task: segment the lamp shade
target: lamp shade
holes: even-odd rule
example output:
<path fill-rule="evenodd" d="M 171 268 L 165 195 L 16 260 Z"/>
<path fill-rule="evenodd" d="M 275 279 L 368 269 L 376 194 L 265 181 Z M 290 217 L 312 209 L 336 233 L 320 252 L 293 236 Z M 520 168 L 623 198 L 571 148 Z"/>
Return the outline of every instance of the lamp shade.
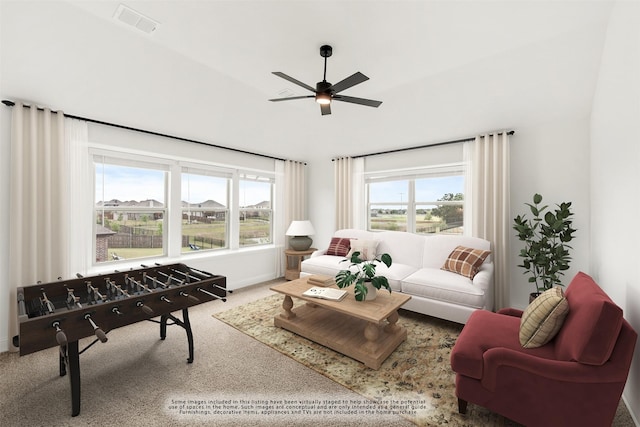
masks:
<path fill-rule="evenodd" d="M 306 220 L 302 221 L 292 221 L 289 227 L 286 232 L 286 236 L 309 236 L 315 234 L 315 230 L 313 226 L 310 221 Z"/>
<path fill-rule="evenodd" d="M 315 234 L 315 230 L 310 221 L 306 220 L 304 221 L 292 221 L 285 234 L 288 236 L 292 236 L 289 241 L 290 247 L 294 250 L 301 251 L 305 251 L 309 249 L 312 243 L 312 239 L 307 236 Z"/>

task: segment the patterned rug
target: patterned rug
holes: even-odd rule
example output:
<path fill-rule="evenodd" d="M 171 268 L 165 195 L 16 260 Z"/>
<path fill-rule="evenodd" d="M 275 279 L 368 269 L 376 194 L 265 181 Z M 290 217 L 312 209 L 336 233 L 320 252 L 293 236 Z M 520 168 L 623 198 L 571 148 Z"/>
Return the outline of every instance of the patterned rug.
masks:
<path fill-rule="evenodd" d="M 281 311 L 282 295 L 274 295 L 215 315 L 213 316 L 351 390 L 367 398 L 392 408 L 410 406 L 410 411 L 398 411 L 397 414 L 420 426 L 492 426 L 517 425 L 477 405 L 470 405 L 466 415 L 459 415 L 454 389 L 454 374 L 450 367 L 450 352 L 463 325 L 407 311 L 401 310 L 399 323 L 408 330 L 408 338 L 387 359 L 378 370 L 369 369 L 359 362 L 283 329 L 273 326 L 273 317 Z M 297 300 L 296 305 L 303 303 Z"/>

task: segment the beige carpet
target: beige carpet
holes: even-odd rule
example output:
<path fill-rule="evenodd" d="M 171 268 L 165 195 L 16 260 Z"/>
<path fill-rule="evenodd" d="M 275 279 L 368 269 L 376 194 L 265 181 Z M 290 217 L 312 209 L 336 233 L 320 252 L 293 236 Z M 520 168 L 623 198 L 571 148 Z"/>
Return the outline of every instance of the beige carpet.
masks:
<path fill-rule="evenodd" d="M 505 423 L 504 418 L 471 404 L 467 416 L 460 416 L 457 411 L 457 400 L 454 394 L 454 373 L 450 370 L 449 359 L 450 351 L 461 329 L 459 324 L 403 311 L 399 323 L 407 329 L 409 338 L 384 362 L 379 370 L 373 370 L 348 357 L 289 332 L 273 326 L 273 316 L 280 311 L 283 296 L 275 295 L 238 308 L 216 314 L 215 317 L 221 320 L 346 387 L 393 410 L 395 405 L 399 407 L 397 413 L 417 424 L 431 426 L 440 425 L 459 426 L 468 425 L 499 426 Z"/>
<path fill-rule="evenodd" d="M 388 411 L 401 416 L 420 426 L 516 426 L 517 424 L 481 407 L 469 404 L 468 415 L 460 415 L 457 411 L 457 400 L 454 393 L 454 374 L 450 368 L 449 359 L 450 351 L 463 325 L 402 310 L 399 323 L 408 329 L 408 338 L 382 365 L 379 370 L 373 370 L 348 357 L 273 325 L 273 316 L 281 311 L 282 295 L 274 295 L 237 308 L 215 314 L 214 316 L 246 334 L 284 354 L 368 399 L 377 406 L 358 410 Z M 625 406 L 621 404 L 614 426 L 633 426 Z M 337 406 L 338 410 L 344 410 L 349 405 Z"/>

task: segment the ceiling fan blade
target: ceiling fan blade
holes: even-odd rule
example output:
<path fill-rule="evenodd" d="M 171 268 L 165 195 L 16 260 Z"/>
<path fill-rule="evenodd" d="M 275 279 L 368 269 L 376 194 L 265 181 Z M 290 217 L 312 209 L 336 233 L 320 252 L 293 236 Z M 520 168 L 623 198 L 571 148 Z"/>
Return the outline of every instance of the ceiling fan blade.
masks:
<path fill-rule="evenodd" d="M 331 109 L 330 104 L 321 104 L 320 106 L 322 115 L 327 115 L 331 114 Z"/>
<path fill-rule="evenodd" d="M 274 102 L 281 101 L 292 100 L 308 98 L 313 98 L 316 96 L 314 95 L 309 95 L 307 96 L 300 96 L 290 97 L 282 98 L 270 99 L 268 100 Z"/>
<path fill-rule="evenodd" d="M 333 100 L 352 103 L 373 107 L 377 107 L 382 104 L 382 101 L 371 100 L 367 99 L 347 96 L 339 95 L 333 96 Z"/>
<path fill-rule="evenodd" d="M 316 89 L 300 81 L 285 74 L 281 72 L 272 72 L 273 74 L 291 82 L 300 86 L 310 91 L 315 93 Z"/>
<path fill-rule="evenodd" d="M 333 85 L 329 88 L 335 93 L 338 93 L 351 87 L 361 83 L 369 79 L 370 78 L 359 72 L 357 72 L 352 75 Z"/>

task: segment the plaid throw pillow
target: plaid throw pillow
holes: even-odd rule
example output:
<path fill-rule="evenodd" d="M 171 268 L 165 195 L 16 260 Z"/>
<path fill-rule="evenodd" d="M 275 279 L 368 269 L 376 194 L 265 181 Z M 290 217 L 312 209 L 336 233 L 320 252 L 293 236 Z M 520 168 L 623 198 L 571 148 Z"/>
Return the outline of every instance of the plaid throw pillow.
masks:
<path fill-rule="evenodd" d="M 326 254 L 331 255 L 345 257 L 350 249 L 350 238 L 345 238 L 333 237 L 327 250 Z"/>
<path fill-rule="evenodd" d="M 441 269 L 459 274 L 472 279 L 478 272 L 480 267 L 490 253 L 491 252 L 478 249 L 469 248 L 462 246 L 457 246 L 450 254 Z"/>
<path fill-rule="evenodd" d="M 569 310 L 569 306 L 561 288 L 557 287 L 547 290 L 538 296 L 525 310 L 521 318 L 521 322 L 519 332 L 519 341 L 523 348 L 536 348 L 544 345 L 556 336 L 563 324 Z"/>

